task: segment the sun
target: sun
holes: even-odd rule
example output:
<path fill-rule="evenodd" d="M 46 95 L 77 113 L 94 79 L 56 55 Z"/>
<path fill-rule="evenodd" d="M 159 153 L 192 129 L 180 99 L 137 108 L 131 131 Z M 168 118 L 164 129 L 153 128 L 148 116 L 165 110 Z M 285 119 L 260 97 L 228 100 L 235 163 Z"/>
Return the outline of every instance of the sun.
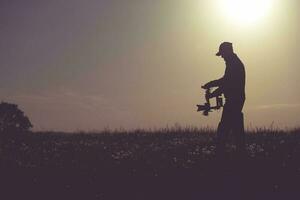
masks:
<path fill-rule="evenodd" d="M 274 0 L 220 0 L 220 5 L 224 15 L 229 18 L 232 22 L 237 23 L 241 25 L 248 25 L 257 23 L 260 21 L 270 13 L 273 3 Z"/>

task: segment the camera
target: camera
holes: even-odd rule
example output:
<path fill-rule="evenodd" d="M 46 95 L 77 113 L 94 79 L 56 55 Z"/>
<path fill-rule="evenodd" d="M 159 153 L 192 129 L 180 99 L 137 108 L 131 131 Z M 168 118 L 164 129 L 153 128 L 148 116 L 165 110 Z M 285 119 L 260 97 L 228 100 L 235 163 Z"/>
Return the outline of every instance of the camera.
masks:
<path fill-rule="evenodd" d="M 208 113 L 211 112 L 211 108 L 209 103 L 205 103 L 204 105 L 197 105 L 198 109 L 197 107 L 197 112 L 199 112 L 203 111 L 203 115 L 208 116 Z"/>

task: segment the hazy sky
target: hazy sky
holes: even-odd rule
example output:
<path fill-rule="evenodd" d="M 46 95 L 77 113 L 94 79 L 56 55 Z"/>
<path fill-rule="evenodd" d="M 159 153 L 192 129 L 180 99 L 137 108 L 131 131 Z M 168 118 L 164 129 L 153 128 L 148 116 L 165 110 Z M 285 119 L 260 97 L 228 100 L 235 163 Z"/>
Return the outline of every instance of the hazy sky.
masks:
<path fill-rule="evenodd" d="M 220 117 L 220 113 L 216 113 L 207 118 L 196 112 L 196 104 L 204 101 L 201 85 L 213 79 L 220 78 L 224 72 L 224 60 L 214 56 L 221 41 L 233 42 L 235 50 L 245 64 L 247 75 L 245 118 L 248 127 L 264 126 L 269 127 L 274 121 L 274 126 L 289 127 L 300 125 L 300 94 L 299 90 L 300 56 L 300 4 L 298 0 L 273 0 L 268 13 L 251 24 L 233 20 L 225 12 L 224 0 L 159 0 L 155 1 L 145 0 L 54 0 L 50 1 L 40 0 L 2 0 L 0 4 L 0 68 L 0 99 L 18 104 L 29 117 L 37 130 L 90 130 L 108 128 L 138 128 L 161 127 L 176 124 L 199 126 L 216 126 Z"/>

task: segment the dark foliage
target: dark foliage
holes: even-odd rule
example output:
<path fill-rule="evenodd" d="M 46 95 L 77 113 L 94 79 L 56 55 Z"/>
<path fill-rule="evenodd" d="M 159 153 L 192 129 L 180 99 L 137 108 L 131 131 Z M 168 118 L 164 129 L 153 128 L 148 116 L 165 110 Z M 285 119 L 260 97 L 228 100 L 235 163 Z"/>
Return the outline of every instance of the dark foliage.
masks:
<path fill-rule="evenodd" d="M 3 101 L 0 105 L 0 132 L 4 133 L 13 132 L 20 132 L 29 131 L 33 126 L 27 116 L 24 115 L 24 112 L 20 110 L 16 104 L 7 103 Z"/>
<path fill-rule="evenodd" d="M 228 157 L 220 162 L 215 158 L 215 133 L 209 130 L 185 129 L 164 129 L 152 132 L 142 131 L 117 133 L 111 132 L 70 134 L 45 132 L 35 133 L 29 133 L 17 136 L 6 137 L 0 150 L 1 154 L 0 161 L 4 174 L 1 179 L 7 186 L 5 191 L 18 190 L 15 196 L 30 199 L 136 199 L 151 200 L 170 199 L 174 200 L 189 199 L 240 199 L 299 199 L 300 195 L 299 187 L 300 183 L 300 130 L 285 131 L 267 130 L 259 130 L 246 134 L 247 147 L 247 153 L 243 159 L 235 157 L 235 145 L 229 144 L 226 149 Z M 12 193 L 7 192 L 11 198 Z"/>

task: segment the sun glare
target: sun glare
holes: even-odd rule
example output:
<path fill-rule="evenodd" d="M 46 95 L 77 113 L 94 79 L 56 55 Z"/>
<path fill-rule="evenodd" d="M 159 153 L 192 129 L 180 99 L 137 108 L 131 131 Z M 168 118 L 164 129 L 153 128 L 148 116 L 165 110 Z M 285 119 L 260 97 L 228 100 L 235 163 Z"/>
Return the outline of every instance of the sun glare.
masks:
<path fill-rule="evenodd" d="M 218 4 L 220 5 L 223 12 L 229 19 L 230 20 L 241 25 L 247 25 L 256 23 L 260 21 L 269 14 L 270 11 L 274 0 L 220 0 L 222 4 Z"/>

